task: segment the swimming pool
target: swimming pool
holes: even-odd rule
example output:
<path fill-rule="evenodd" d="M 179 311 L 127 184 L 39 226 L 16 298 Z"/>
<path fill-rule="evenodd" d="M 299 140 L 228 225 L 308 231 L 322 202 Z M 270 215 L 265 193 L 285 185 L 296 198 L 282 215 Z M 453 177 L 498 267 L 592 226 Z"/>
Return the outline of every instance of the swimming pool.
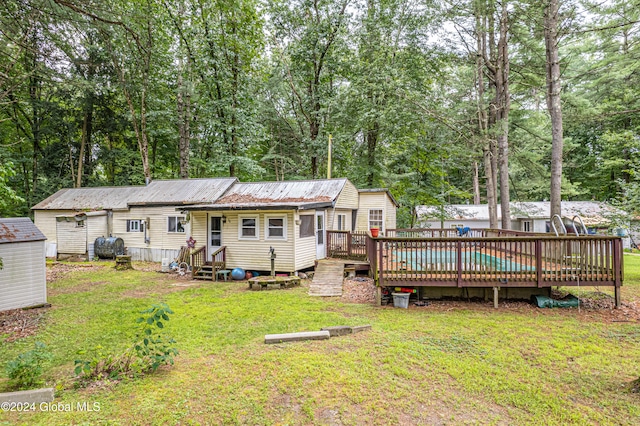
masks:
<path fill-rule="evenodd" d="M 435 269 L 434 267 L 447 269 L 454 268 L 457 263 L 457 252 L 448 250 L 400 251 L 396 250 L 394 257 L 397 262 L 404 263 L 414 271 Z M 475 269 L 474 266 L 482 266 L 494 271 L 511 271 L 515 272 L 524 271 L 533 271 L 533 267 L 477 251 L 464 251 L 461 253 L 462 263 L 470 266 Z"/>

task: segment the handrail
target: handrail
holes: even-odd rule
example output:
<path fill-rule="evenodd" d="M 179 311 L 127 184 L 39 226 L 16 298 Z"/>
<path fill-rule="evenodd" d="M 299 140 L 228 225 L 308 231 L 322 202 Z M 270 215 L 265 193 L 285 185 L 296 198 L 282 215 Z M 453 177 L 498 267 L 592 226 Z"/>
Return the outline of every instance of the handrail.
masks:
<path fill-rule="evenodd" d="M 225 269 L 226 267 L 226 246 L 222 246 L 219 248 L 214 252 L 211 254 L 213 268 L 217 270 L 218 269 Z M 220 268 L 217 267 L 220 266 Z"/>
<path fill-rule="evenodd" d="M 560 215 L 556 214 L 552 217 L 551 222 L 551 226 L 553 229 L 556 235 L 556 237 L 559 237 L 559 233 L 557 228 L 555 224 L 556 220 L 560 223 L 560 226 L 563 232 L 563 235 L 567 236 L 567 230 L 564 224 Z"/>
<path fill-rule="evenodd" d="M 206 261 L 206 246 L 202 246 L 200 249 L 194 250 L 191 254 L 192 277 L 195 277 L 200 270 L 201 270 L 203 265 L 205 265 Z"/>
<path fill-rule="evenodd" d="M 588 231 L 582 219 L 579 215 L 575 215 L 572 219 L 572 221 L 574 225 L 574 229 L 576 233 L 577 236 L 579 236 L 579 234 L 576 225 L 576 219 L 578 219 L 580 223 L 580 225 L 583 231 L 583 234 L 586 235 L 588 234 Z"/>

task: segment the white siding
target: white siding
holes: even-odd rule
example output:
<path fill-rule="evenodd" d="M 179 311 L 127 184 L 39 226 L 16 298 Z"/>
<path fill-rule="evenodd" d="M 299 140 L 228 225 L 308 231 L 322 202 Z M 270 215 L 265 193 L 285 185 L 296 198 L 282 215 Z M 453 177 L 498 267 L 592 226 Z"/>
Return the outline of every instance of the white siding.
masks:
<path fill-rule="evenodd" d="M 358 208 L 359 202 L 359 194 L 357 189 L 351 182 L 347 180 L 341 192 L 336 201 L 335 208 L 338 209 L 354 209 Z"/>
<path fill-rule="evenodd" d="M 44 304 L 47 300 L 46 289 L 45 246 L 44 241 L 0 244 L 0 256 L 3 260 L 3 268 L 0 272 L 0 311 Z"/>
<path fill-rule="evenodd" d="M 396 211 L 395 204 L 392 203 L 385 192 L 373 193 L 361 192 L 356 226 L 357 231 L 369 231 L 369 211 L 372 209 L 383 209 L 383 232 L 387 229 L 396 227 Z"/>
<path fill-rule="evenodd" d="M 113 236 L 122 238 L 127 248 L 146 249 L 160 249 L 177 250 L 186 245 L 186 241 L 190 235 L 190 223 L 186 224 L 184 233 L 172 233 L 168 232 L 167 223 L 169 216 L 186 216 L 182 214 L 173 206 L 167 206 L 165 207 L 133 207 L 128 211 L 122 211 L 114 212 L 113 217 Z M 145 232 L 127 232 L 127 220 L 136 220 L 149 220 L 146 224 L 148 243 L 144 240 Z"/>
<path fill-rule="evenodd" d="M 56 216 L 69 214 L 72 212 L 68 211 L 52 210 L 34 210 L 34 224 L 40 229 L 42 233 L 46 236 L 49 243 L 54 243 L 57 241 L 56 230 L 57 224 L 56 220 Z"/>
<path fill-rule="evenodd" d="M 74 254 L 83 255 L 87 253 L 87 230 L 86 221 L 84 226 L 78 228 L 76 220 L 72 217 L 66 219 L 64 218 L 57 221 L 57 250 L 59 254 Z"/>
<path fill-rule="evenodd" d="M 308 237 L 300 238 L 300 226 L 295 224 L 294 228 L 295 250 L 295 265 L 294 270 L 299 270 L 308 268 L 314 266 L 316 258 L 316 239 L 315 234 Z M 314 216 L 316 211 L 306 211 L 305 213 L 299 215 L 306 214 Z M 315 224 L 315 216 L 312 222 Z"/>
<path fill-rule="evenodd" d="M 384 220 L 386 229 L 393 229 L 397 228 L 397 208 L 389 196 L 385 192 L 385 216 Z"/>

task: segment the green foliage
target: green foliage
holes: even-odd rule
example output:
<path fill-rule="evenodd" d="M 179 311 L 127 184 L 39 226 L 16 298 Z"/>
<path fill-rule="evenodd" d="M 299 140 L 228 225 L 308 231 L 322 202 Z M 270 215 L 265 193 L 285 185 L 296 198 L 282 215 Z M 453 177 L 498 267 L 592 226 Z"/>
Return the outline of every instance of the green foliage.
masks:
<path fill-rule="evenodd" d="M 139 325 L 135 344 L 123 353 L 115 355 L 108 353 L 102 353 L 102 346 L 96 346 L 96 352 L 91 360 L 76 359 L 74 373 L 88 381 L 94 381 L 104 379 L 120 379 L 124 377 L 135 377 L 150 372 L 155 372 L 161 365 L 173 365 L 174 357 L 178 355 L 178 350 L 172 346 L 176 343 L 174 339 L 161 332 L 165 327 L 165 323 L 170 320 L 169 315 L 174 313 L 165 303 L 153 305 L 140 313 L 144 314 L 134 322 Z M 84 355 L 85 350 L 78 353 Z"/>
<path fill-rule="evenodd" d="M 45 363 L 52 359 L 52 355 L 47 351 L 44 343 L 36 341 L 34 345 L 34 349 L 18 355 L 15 359 L 8 362 L 5 369 L 9 378 L 15 386 L 20 389 L 26 389 L 41 383 L 41 377 Z"/>

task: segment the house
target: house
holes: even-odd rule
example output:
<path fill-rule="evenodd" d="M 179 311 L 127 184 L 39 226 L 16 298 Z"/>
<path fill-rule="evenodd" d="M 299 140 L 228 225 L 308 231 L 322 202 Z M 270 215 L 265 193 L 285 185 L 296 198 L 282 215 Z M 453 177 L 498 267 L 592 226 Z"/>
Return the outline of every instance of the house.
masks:
<path fill-rule="evenodd" d="M 488 204 L 473 205 L 459 204 L 458 205 L 432 206 L 417 206 L 415 211 L 417 218 L 417 227 L 430 228 L 490 228 Z M 563 222 L 569 234 L 574 233 L 576 228 L 580 229 L 582 221 L 589 234 L 608 233 L 614 223 L 619 223 L 624 216 L 624 212 L 608 204 L 594 201 L 562 201 L 561 209 Z M 550 223 L 550 202 L 511 202 L 510 206 L 511 214 L 511 229 L 528 232 L 555 232 Z M 626 231 L 622 228 L 614 230 L 618 236 L 626 236 Z M 630 242 L 628 237 L 623 239 L 624 247 L 629 247 Z M 501 208 L 498 204 L 498 221 L 501 221 Z M 559 234 L 564 233 L 559 228 Z"/>
<path fill-rule="evenodd" d="M 34 224 L 29 218 L 0 218 L 0 311 L 43 305 L 47 302 L 45 253 L 45 236 Z"/>
<path fill-rule="evenodd" d="M 326 257 L 326 230 L 368 230 L 373 224 L 383 229 L 395 228 L 397 203 L 386 189 L 359 190 L 347 179 L 337 179 L 242 183 L 233 178 L 153 181 L 149 186 L 129 187 L 64 189 L 33 207 L 36 224 L 41 226 L 45 235 L 56 243 L 59 255 L 72 251 L 70 242 L 65 239 L 70 232 L 65 227 L 57 228 L 58 220 L 69 226 L 75 221 L 87 228 L 86 245 L 92 244 L 91 238 L 105 229 L 96 217 L 106 216 L 106 229 L 103 235 L 122 238 L 129 253 L 134 260 L 160 261 L 164 258 L 174 259 L 190 237 L 196 240 L 196 247 L 205 247 L 209 256 L 221 247 L 225 247 L 225 262 L 227 266 L 262 271 L 270 270 L 270 248 L 275 250 L 277 271 L 291 272 L 313 267 L 315 260 Z M 91 252 L 88 245 L 85 252 Z"/>
<path fill-rule="evenodd" d="M 216 199 L 238 180 L 234 178 L 222 178 L 218 179 L 162 180 L 154 181 L 147 186 L 105 187 L 94 187 L 71 189 L 62 189 L 33 207 L 35 224 L 40 228 L 48 240 L 47 252 L 55 256 L 85 256 L 92 258 L 95 238 L 112 236 L 122 238 L 132 258 L 138 260 L 159 261 L 163 258 L 175 258 L 178 254 L 180 247 L 185 244 L 187 230 L 182 225 L 186 218 L 175 209 L 179 206 Z"/>

